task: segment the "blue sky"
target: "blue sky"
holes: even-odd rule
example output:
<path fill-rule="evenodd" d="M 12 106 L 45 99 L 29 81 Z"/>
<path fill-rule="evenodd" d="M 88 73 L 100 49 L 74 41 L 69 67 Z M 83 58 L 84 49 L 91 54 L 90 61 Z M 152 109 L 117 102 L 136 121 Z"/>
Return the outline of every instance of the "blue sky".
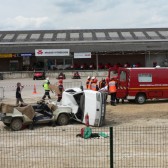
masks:
<path fill-rule="evenodd" d="M 167 19 L 168 13 L 168 0 L 28 0 L 0 0 L 0 30 L 49 30 L 72 29 L 97 29 L 120 28 L 163 28 L 168 27 L 168 23 Z"/>

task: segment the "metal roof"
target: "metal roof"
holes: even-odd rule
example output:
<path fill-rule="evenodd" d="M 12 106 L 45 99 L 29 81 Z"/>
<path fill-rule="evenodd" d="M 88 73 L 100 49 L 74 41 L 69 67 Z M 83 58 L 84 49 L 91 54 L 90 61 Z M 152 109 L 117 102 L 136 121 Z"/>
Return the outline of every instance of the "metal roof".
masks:
<path fill-rule="evenodd" d="M 4 52 L 6 53 L 5 47 L 9 49 L 10 52 L 17 52 L 19 51 L 13 48 L 21 46 L 24 49 L 28 48 L 33 51 L 36 48 L 66 48 L 70 48 L 74 51 L 81 51 L 80 48 L 84 51 L 88 51 L 92 50 L 96 51 L 99 49 L 102 51 L 107 51 L 130 50 L 151 50 L 152 48 L 158 50 L 167 50 L 168 34 L 168 28 L 138 28 L 136 29 L 85 29 L 63 30 L 34 30 L 12 31 L 0 31 L 0 53 Z M 77 48 L 76 44 L 78 46 L 78 50 Z M 83 49 L 82 48 L 80 45 L 82 45 Z"/>

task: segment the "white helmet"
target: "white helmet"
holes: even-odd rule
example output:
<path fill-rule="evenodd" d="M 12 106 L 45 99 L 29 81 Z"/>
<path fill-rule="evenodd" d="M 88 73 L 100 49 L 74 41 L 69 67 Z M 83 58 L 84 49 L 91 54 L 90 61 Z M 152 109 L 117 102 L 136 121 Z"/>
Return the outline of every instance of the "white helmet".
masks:
<path fill-rule="evenodd" d="M 49 77 L 47 77 L 46 80 L 49 80 Z"/>
<path fill-rule="evenodd" d="M 96 78 L 94 76 L 90 79 L 94 80 Z"/>
<path fill-rule="evenodd" d="M 88 76 L 87 79 L 90 79 L 90 76 Z"/>

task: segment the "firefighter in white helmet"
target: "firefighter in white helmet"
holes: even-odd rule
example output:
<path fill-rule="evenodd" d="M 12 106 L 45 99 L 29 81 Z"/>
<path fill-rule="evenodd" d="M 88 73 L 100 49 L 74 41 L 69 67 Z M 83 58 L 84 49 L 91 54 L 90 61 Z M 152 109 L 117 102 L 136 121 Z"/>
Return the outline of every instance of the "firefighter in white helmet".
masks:
<path fill-rule="evenodd" d="M 87 78 L 86 85 L 86 89 L 90 89 L 90 87 L 91 77 L 89 75 Z"/>

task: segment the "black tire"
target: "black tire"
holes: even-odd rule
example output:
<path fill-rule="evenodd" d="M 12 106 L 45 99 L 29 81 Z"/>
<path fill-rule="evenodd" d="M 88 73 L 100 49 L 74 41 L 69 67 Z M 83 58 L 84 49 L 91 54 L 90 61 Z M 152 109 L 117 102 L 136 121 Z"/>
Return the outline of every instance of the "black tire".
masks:
<path fill-rule="evenodd" d="M 57 120 L 57 124 L 61 126 L 63 125 L 67 125 L 69 122 L 69 118 L 67 114 L 60 114 Z"/>
<path fill-rule="evenodd" d="M 10 126 L 10 128 L 14 131 L 18 131 L 22 129 L 23 125 L 23 122 L 21 118 L 15 118 L 11 121 Z"/>
<path fill-rule="evenodd" d="M 36 80 L 36 77 L 33 77 L 33 80 Z"/>
<path fill-rule="evenodd" d="M 144 104 L 146 102 L 146 98 L 145 94 L 138 94 L 136 97 L 135 102 L 139 104 Z"/>
<path fill-rule="evenodd" d="M 10 127 L 10 123 L 4 123 L 5 126 Z"/>

